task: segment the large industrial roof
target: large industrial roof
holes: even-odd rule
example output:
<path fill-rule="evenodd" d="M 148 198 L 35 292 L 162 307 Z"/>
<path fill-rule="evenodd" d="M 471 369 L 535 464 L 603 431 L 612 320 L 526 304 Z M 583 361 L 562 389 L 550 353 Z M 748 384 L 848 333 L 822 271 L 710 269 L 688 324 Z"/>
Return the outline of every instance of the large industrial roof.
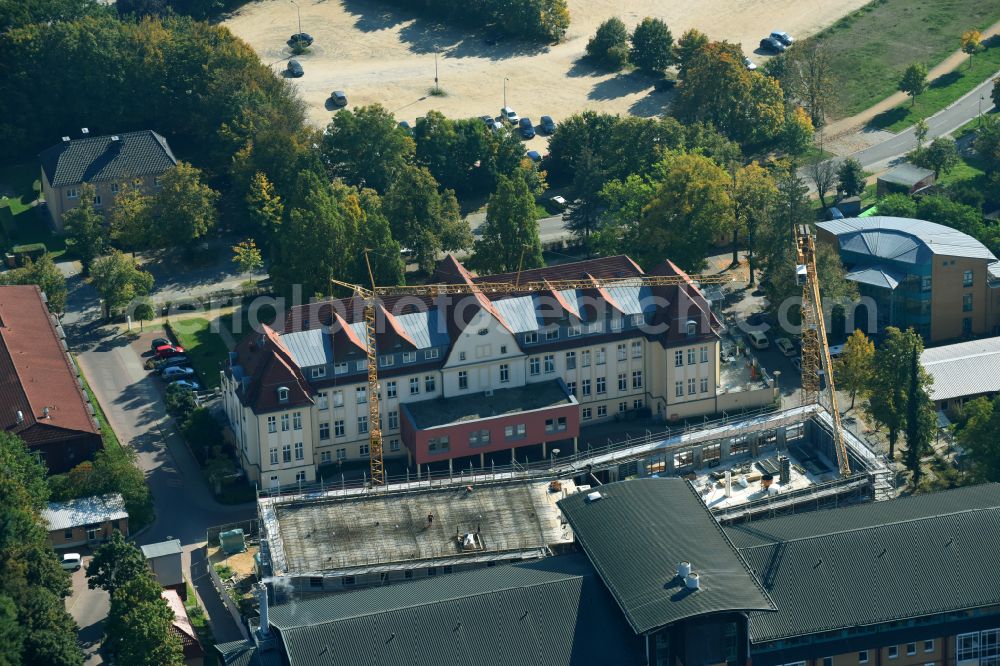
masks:
<path fill-rule="evenodd" d="M 910 264 L 924 264 L 934 255 L 940 255 L 984 259 L 996 262 L 996 257 L 979 241 L 957 230 L 936 223 L 913 219 L 882 216 L 873 216 L 865 218 L 849 218 L 816 223 L 818 227 L 838 236 L 840 251 Z"/>
<path fill-rule="evenodd" d="M 307 666 L 341 663 L 356 666 L 463 666 L 470 663 L 521 666 L 628 666 L 646 663 L 641 641 L 634 636 L 586 559 L 579 555 L 565 555 L 532 562 L 450 574 L 399 585 L 385 586 L 304 600 L 270 608 L 270 625 L 279 631 L 289 664 Z"/>
<path fill-rule="evenodd" d="M 936 401 L 968 396 L 1000 392 L 1000 336 L 926 349 L 921 354 L 921 362 L 934 381 L 930 388 L 932 399 Z"/>
<path fill-rule="evenodd" d="M 763 520 L 727 527 L 726 531 L 778 607 L 778 613 L 750 613 L 751 640 L 756 643 L 800 635 L 882 623 L 952 611 L 1000 604 L 1000 576 L 993 564 L 1000 556 L 1000 542 L 995 538 L 1000 528 L 1000 484 L 989 484 L 907 498 Z"/>
<path fill-rule="evenodd" d="M 635 633 L 644 633 L 686 618 L 707 613 L 750 610 L 773 611 L 775 606 L 689 483 L 681 478 L 644 478 L 608 484 L 599 488 L 601 499 L 589 502 L 584 492 L 572 495 L 558 502 L 581 546 L 618 603 Z M 689 591 L 676 575 L 676 564 L 688 560 L 700 577 L 701 589 Z"/>

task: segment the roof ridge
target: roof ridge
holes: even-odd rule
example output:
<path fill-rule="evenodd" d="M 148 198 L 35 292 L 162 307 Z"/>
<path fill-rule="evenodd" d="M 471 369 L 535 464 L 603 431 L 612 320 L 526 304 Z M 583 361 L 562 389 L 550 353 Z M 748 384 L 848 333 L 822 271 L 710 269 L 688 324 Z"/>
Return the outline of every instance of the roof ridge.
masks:
<path fill-rule="evenodd" d="M 986 511 L 995 511 L 1000 510 L 1000 505 L 984 507 L 976 507 L 935 514 L 904 519 L 852 528 L 788 539 L 777 539 L 764 544 L 755 544 L 737 548 L 738 551 L 750 550 L 758 548 L 771 547 L 777 544 L 784 544 L 802 542 L 828 537 L 868 531 L 893 525 L 902 525 L 953 516 L 969 514 Z"/>

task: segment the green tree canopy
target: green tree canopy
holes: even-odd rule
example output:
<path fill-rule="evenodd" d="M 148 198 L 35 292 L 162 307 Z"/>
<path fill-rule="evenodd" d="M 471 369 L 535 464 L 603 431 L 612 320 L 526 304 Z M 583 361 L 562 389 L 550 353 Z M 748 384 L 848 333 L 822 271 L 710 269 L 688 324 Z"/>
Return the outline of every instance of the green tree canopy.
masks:
<path fill-rule="evenodd" d="M 955 141 L 946 137 L 937 137 L 925 148 L 917 152 L 913 157 L 913 161 L 918 164 L 934 171 L 936 180 L 943 173 L 947 173 L 960 163 L 960 159 Z"/>
<path fill-rule="evenodd" d="M 911 482 L 914 489 L 919 485 L 922 474 L 921 458 L 931 449 L 931 443 L 936 425 L 936 416 L 933 402 L 930 397 L 929 389 L 932 379 L 919 362 L 920 350 L 914 345 L 909 352 L 908 378 L 909 382 L 906 400 L 906 426 L 905 430 L 907 443 L 906 464 L 911 473 Z"/>
<path fill-rule="evenodd" d="M 151 213 L 158 242 L 163 247 L 179 244 L 190 246 L 214 228 L 217 218 L 215 205 L 219 194 L 201 181 L 201 171 L 187 163 L 180 162 L 175 166 L 170 168 L 160 178 L 160 186 L 152 200 Z"/>
<path fill-rule="evenodd" d="M 110 318 L 113 313 L 127 306 L 133 299 L 148 295 L 153 285 L 153 278 L 151 274 L 138 268 L 131 258 L 117 250 L 113 250 L 110 254 L 95 261 L 91 270 L 91 283 L 102 297 L 105 317 Z"/>
<path fill-rule="evenodd" d="M 161 587 L 146 564 L 141 552 L 134 545 L 125 542 L 118 552 L 129 561 L 140 560 L 141 569 L 130 571 L 128 577 L 122 576 L 111 593 L 111 605 L 106 622 L 105 646 L 119 663 L 140 666 L 181 666 L 184 662 L 181 640 L 172 629 L 174 614 L 167 602 L 161 595 Z"/>
<path fill-rule="evenodd" d="M 617 17 L 611 17 L 603 22 L 586 45 L 586 55 L 596 62 L 618 69 L 626 64 L 628 57 L 628 46 L 629 34 L 623 21 Z"/>
<path fill-rule="evenodd" d="M 849 197 L 858 196 L 864 191 L 866 176 L 862 166 L 859 161 L 852 157 L 848 157 L 841 162 L 837 169 L 838 191 L 843 195 Z"/>
<path fill-rule="evenodd" d="M 677 41 L 675 50 L 675 54 L 679 77 L 683 80 L 686 80 L 687 71 L 690 64 L 701 49 L 709 44 L 709 38 L 703 33 L 693 28 L 686 31 Z"/>
<path fill-rule="evenodd" d="M 856 329 L 848 338 L 844 345 L 844 352 L 835 363 L 834 374 L 837 388 L 848 392 L 852 398 L 849 410 L 854 408 L 856 398 L 859 394 L 864 398 L 871 382 L 875 349 L 874 344 L 860 329 Z"/>
<path fill-rule="evenodd" d="M 121 184 L 110 211 L 110 236 L 122 250 L 134 253 L 150 246 L 155 236 L 150 209 L 152 198 L 141 189 L 141 182 Z"/>
<path fill-rule="evenodd" d="M 73 250 L 82 263 L 84 274 L 88 273 L 94 260 L 102 253 L 105 243 L 104 219 L 94 210 L 95 188 L 89 184 L 85 184 L 80 187 L 77 206 L 63 213 L 62 222 L 67 234 L 67 239 Z"/>
<path fill-rule="evenodd" d="M 913 63 L 907 67 L 899 81 L 898 89 L 911 97 L 911 107 L 915 102 L 916 97 L 924 92 L 927 86 L 927 77 L 928 71 L 926 66 L 922 63 Z"/>
<path fill-rule="evenodd" d="M 24 266 L 0 274 L 0 285 L 26 285 L 31 284 L 39 286 L 46 295 L 50 311 L 58 313 L 64 310 L 68 293 L 65 277 L 55 264 L 50 255 L 46 254 L 33 261 L 26 259 Z"/>
<path fill-rule="evenodd" d="M 251 180 L 249 190 L 245 198 L 246 208 L 251 223 L 250 227 L 252 232 L 262 244 L 266 243 L 269 247 L 276 237 L 284 215 L 284 205 L 281 197 L 264 172 L 257 172 Z"/>
<path fill-rule="evenodd" d="M 392 114 L 379 104 L 355 108 L 352 112 L 346 109 L 338 111 L 327 126 L 322 145 L 323 156 L 333 176 L 341 178 L 349 185 L 372 188 L 383 194 L 389 186 L 394 174 L 412 159 L 415 152 L 415 141 L 400 127 Z"/>
<path fill-rule="evenodd" d="M 541 267 L 543 262 L 538 222 L 535 217 L 534 199 L 523 177 L 508 178 L 501 176 L 497 190 L 489 199 L 486 220 L 481 239 L 476 241 L 473 265 L 482 272 L 503 273 L 525 269 Z"/>
<path fill-rule="evenodd" d="M 884 340 L 874 354 L 871 378 L 868 389 L 868 398 L 863 409 L 875 422 L 888 429 L 889 451 L 889 458 L 893 460 L 899 436 L 905 430 L 907 423 L 907 400 L 912 390 L 912 356 L 914 352 L 918 355 L 923 351 L 923 341 L 919 335 L 911 329 L 904 331 L 892 326 L 886 328 Z M 918 386 L 926 386 L 926 378 L 918 377 Z"/>
<path fill-rule="evenodd" d="M 127 582 L 148 570 L 144 555 L 133 545 L 125 540 L 124 536 L 120 532 L 114 531 L 109 540 L 98 548 L 86 569 L 88 581 L 88 587 L 92 589 L 101 588 L 110 594 L 114 593 Z"/>
<path fill-rule="evenodd" d="M 652 73 L 662 73 L 674 60 L 673 47 L 673 37 L 666 23 L 658 18 L 646 17 L 635 28 L 631 37 L 632 46 L 629 55 L 629 61 L 638 68 Z"/>

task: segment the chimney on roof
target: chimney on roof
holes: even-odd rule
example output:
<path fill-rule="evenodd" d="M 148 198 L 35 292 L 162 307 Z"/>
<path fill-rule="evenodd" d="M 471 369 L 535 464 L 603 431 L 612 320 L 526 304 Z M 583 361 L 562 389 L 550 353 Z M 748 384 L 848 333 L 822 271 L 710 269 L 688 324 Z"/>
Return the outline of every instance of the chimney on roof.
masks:
<path fill-rule="evenodd" d="M 22 411 L 21 410 L 17 410 L 16 415 L 16 423 L 21 425 L 24 421 L 24 415 Z"/>
<path fill-rule="evenodd" d="M 50 409 L 48 406 L 44 406 L 42 412 L 43 418 L 48 419 L 50 418 Z"/>
<path fill-rule="evenodd" d="M 89 128 L 85 127 L 81 128 L 81 134 L 82 136 L 86 136 L 89 135 Z"/>

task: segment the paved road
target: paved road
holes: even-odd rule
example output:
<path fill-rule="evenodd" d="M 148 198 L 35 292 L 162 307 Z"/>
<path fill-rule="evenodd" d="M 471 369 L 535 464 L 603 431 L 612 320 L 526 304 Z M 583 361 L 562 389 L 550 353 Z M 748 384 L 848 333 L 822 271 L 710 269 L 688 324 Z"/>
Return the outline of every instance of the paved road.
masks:
<path fill-rule="evenodd" d="M 102 663 L 102 658 L 99 652 L 103 631 L 103 622 L 109 612 L 110 604 L 109 595 L 102 589 L 88 589 L 85 571 L 92 557 L 86 548 L 74 549 L 84 555 L 81 569 L 71 573 L 71 595 L 65 599 L 66 608 L 79 627 L 78 639 L 84 651 L 85 659 L 84 666 L 91 666 Z"/>
<path fill-rule="evenodd" d="M 569 239 L 573 235 L 566 229 L 562 214 L 539 219 L 539 236 L 543 245 Z M 475 239 L 481 238 L 485 222 L 486 214 L 485 210 L 473 212 L 466 216 Z"/>

